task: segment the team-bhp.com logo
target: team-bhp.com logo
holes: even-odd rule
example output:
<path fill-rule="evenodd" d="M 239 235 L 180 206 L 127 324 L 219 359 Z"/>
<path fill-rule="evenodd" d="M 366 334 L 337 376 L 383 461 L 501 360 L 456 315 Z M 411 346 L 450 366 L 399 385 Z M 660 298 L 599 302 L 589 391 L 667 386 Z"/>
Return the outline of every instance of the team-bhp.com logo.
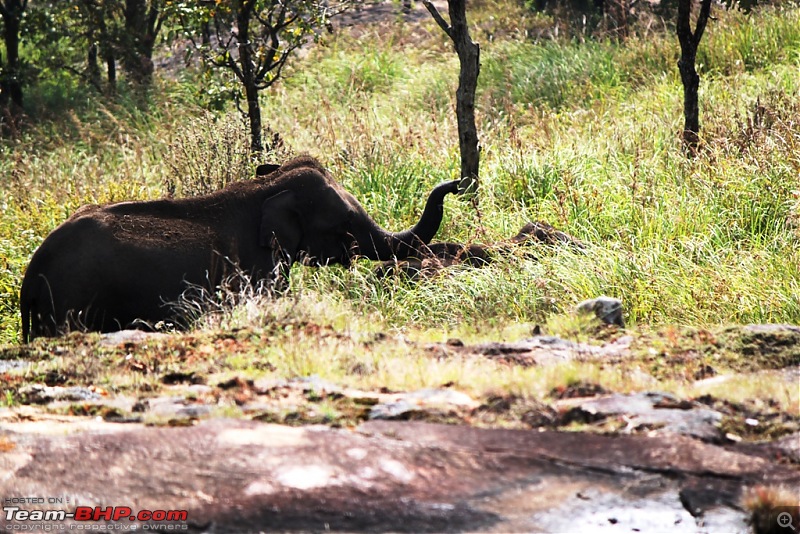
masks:
<path fill-rule="evenodd" d="M 99 507 L 77 506 L 73 512 L 51 509 L 24 509 L 17 505 L 5 505 L 2 510 L 5 521 L 5 531 L 23 531 L 83 530 L 167 530 L 171 531 L 188 529 L 186 523 L 188 516 L 188 510 L 143 510 L 135 511 L 131 508 L 123 506 L 107 507 Z M 101 529 L 98 522 L 114 522 L 118 525 L 109 525 Z M 59 524 L 68 520 L 72 520 L 70 524 Z M 138 522 L 143 524 L 128 524 L 124 522 Z"/>

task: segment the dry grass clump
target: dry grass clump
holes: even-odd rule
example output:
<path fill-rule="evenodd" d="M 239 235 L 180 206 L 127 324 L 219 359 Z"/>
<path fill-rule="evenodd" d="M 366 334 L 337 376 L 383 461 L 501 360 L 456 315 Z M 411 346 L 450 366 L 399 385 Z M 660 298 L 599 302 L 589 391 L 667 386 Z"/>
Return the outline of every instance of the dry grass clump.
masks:
<path fill-rule="evenodd" d="M 755 534 L 771 534 L 783 533 L 796 528 L 800 521 L 800 497 L 796 488 L 792 490 L 781 486 L 758 486 L 749 490 L 743 500 L 743 505 L 751 514 L 750 522 Z"/>

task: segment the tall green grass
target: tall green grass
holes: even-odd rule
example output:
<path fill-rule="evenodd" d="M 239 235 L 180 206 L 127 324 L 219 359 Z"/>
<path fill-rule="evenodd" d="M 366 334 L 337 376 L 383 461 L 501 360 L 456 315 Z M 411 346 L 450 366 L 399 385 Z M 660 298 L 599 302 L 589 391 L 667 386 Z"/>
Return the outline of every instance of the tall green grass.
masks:
<path fill-rule="evenodd" d="M 757 322 L 800 322 L 800 48 L 800 9 L 787 7 L 759 9 L 750 16 L 719 11 L 702 44 L 701 121 L 706 149 L 691 161 L 684 157 L 679 137 L 682 121 L 681 86 L 676 74 L 677 44 L 673 35 L 652 33 L 624 41 L 527 42 L 515 33 L 482 44 L 482 68 L 477 109 L 482 149 L 479 206 L 448 196 L 440 239 L 490 243 L 507 239 L 529 220 L 544 220 L 588 243 L 585 252 L 538 246 L 483 269 L 456 268 L 416 283 L 375 277 L 369 264 L 348 269 L 293 269 L 292 292 L 328 298 L 386 328 L 468 330 L 511 323 L 542 323 L 583 299 L 603 293 L 622 298 L 629 324 L 692 323 L 702 325 Z M 427 192 L 439 181 L 455 178 L 459 167 L 453 98 L 458 62 L 433 24 L 420 28 L 407 25 L 386 36 L 378 31 L 332 37 L 291 64 L 287 78 L 263 95 L 264 123 L 286 143 L 280 158 L 292 153 L 309 153 L 319 157 L 382 225 L 393 230 L 411 226 L 420 213 Z M 170 191 L 186 192 L 249 177 L 252 171 L 244 137 L 236 134 L 240 119 L 233 109 L 215 119 L 196 107 L 184 82 L 163 81 L 151 101 L 76 108 L 30 129 L 23 138 L 0 145 L 0 343 L 18 340 L 17 292 L 27 260 L 44 237 L 82 203 L 158 197 Z"/>

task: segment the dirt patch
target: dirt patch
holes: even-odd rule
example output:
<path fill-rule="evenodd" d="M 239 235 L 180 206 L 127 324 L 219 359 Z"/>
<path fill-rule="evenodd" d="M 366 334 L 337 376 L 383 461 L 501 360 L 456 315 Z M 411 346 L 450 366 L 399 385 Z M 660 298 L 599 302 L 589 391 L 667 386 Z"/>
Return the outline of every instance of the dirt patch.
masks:
<path fill-rule="evenodd" d="M 424 7 L 421 1 L 407 0 L 396 1 L 390 0 L 369 0 L 356 5 L 336 18 L 334 22 L 337 26 L 353 30 L 363 26 L 391 22 L 417 23 L 430 18 L 430 14 Z M 440 13 L 446 16 L 448 11 L 448 4 L 446 0 L 432 0 L 432 3 Z"/>

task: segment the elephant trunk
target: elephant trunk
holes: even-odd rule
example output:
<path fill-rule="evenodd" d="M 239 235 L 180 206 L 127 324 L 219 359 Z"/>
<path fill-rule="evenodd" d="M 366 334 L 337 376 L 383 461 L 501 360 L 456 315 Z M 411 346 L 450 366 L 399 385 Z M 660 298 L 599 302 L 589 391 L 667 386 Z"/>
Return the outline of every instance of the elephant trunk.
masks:
<path fill-rule="evenodd" d="M 449 193 L 454 193 L 458 192 L 459 179 L 439 184 L 433 189 L 429 196 L 419 221 L 410 229 L 397 233 L 388 232 L 376 226 L 370 233 L 367 240 L 358 239 L 359 250 L 361 254 L 370 259 L 375 260 L 387 261 L 393 258 L 403 259 L 412 255 L 417 252 L 419 248 L 430 243 L 438 230 L 443 216 L 443 207 L 444 197 Z"/>

